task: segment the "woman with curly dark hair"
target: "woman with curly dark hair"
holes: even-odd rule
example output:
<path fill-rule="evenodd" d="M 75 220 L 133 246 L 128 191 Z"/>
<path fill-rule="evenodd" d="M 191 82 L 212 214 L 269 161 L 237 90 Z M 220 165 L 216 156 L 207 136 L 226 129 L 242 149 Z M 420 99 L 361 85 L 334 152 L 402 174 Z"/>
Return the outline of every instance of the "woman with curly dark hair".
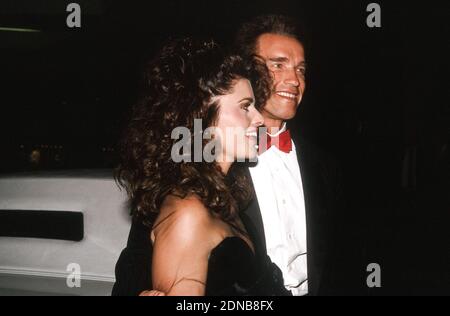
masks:
<path fill-rule="evenodd" d="M 117 182 L 126 189 L 130 199 L 134 225 L 140 225 L 149 229 L 141 229 L 139 234 L 131 232 L 128 247 L 122 254 L 116 267 L 117 282 L 113 294 L 137 294 L 142 290 L 152 288 L 168 295 L 276 295 L 285 294 L 280 272 L 266 256 L 263 260 L 256 256 L 251 238 L 239 215 L 239 210 L 244 209 L 252 198 L 253 191 L 245 164 L 233 163 L 237 160 L 252 159 L 256 157 L 257 130 L 264 122 L 255 105 L 264 103 L 269 93 L 269 79 L 262 75 L 264 69 L 254 61 L 245 61 L 237 55 L 227 55 L 213 42 L 197 42 L 190 39 L 183 39 L 168 43 L 145 69 L 145 85 L 142 96 L 134 109 L 131 120 L 120 145 L 122 162 L 117 170 Z M 181 150 L 177 145 L 181 141 L 175 131 L 181 128 L 188 131 L 188 139 Z M 209 147 L 215 159 L 209 162 L 205 159 L 198 160 L 198 156 L 204 154 Z M 201 120 L 203 136 L 199 145 L 195 120 Z M 206 128 L 213 128 L 210 137 L 206 137 Z M 136 285 L 138 277 L 145 281 L 140 286 Z M 142 256 L 136 255 L 138 247 Z M 152 254 L 146 257 L 145 250 Z"/>

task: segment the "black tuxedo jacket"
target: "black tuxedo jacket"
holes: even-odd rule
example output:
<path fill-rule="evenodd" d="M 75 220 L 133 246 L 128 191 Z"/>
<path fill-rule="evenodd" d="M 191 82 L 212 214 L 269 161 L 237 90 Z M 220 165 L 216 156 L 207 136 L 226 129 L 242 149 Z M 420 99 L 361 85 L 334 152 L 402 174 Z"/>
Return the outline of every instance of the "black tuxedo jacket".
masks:
<path fill-rule="evenodd" d="M 334 159 L 316 146 L 304 139 L 295 131 L 290 131 L 296 147 L 298 161 L 301 173 L 305 202 L 308 251 L 308 275 L 309 295 L 327 294 L 330 286 L 329 281 L 323 282 L 324 278 L 328 277 L 333 268 L 332 258 L 337 248 L 334 244 L 336 237 L 335 217 L 342 212 L 346 204 L 343 196 L 341 172 Z M 264 229 L 259 205 L 256 197 L 247 209 L 242 212 L 242 219 L 254 241 L 256 250 L 258 255 L 265 255 L 267 251 L 265 241 Z"/>

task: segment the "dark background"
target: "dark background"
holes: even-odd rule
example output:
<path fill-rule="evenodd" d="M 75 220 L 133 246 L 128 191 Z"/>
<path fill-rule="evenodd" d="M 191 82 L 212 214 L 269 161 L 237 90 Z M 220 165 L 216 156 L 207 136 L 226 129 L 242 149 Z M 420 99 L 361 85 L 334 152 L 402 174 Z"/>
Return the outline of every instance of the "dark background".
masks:
<path fill-rule="evenodd" d="M 166 38 L 187 35 L 213 37 L 226 45 L 230 43 L 237 26 L 250 17 L 263 13 L 289 14 L 299 19 L 305 26 L 308 68 L 306 96 L 296 120 L 299 130 L 336 156 L 343 166 L 346 190 L 350 203 L 347 213 L 341 215 L 349 253 L 363 259 L 355 264 L 361 272 L 361 282 L 365 284 L 366 266 L 373 261 L 382 267 L 382 289 L 365 289 L 361 294 L 450 294 L 450 233 L 447 227 L 450 222 L 450 104 L 449 100 L 450 12 L 442 2 L 429 1 L 419 4 L 403 1 L 377 1 L 382 7 L 382 28 L 372 30 L 366 26 L 366 7 L 371 1 L 282 1 L 133 1 L 78 1 L 82 10 L 82 28 L 70 30 L 66 25 L 66 6 L 70 1 L 45 1 L 1 0 L 0 5 L 0 26 L 39 29 L 37 33 L 0 31 L 0 173 L 42 169 L 111 168 L 117 163 L 115 147 L 129 109 L 136 97 L 141 63 L 158 49 Z M 30 156 L 33 151 L 40 153 L 40 161 L 30 162 Z M 355 263 L 344 260 L 340 263 L 346 267 Z"/>

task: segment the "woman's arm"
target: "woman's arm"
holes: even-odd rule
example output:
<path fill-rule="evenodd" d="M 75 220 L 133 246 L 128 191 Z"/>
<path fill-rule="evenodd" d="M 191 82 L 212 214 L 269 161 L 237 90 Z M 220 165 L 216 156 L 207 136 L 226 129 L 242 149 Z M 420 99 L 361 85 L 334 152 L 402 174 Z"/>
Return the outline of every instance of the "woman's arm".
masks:
<path fill-rule="evenodd" d="M 153 289 L 165 293 L 170 296 L 200 296 L 205 295 L 205 290 L 209 255 L 213 247 L 212 228 L 211 216 L 208 211 L 198 199 L 185 199 L 176 204 L 176 208 L 170 216 L 154 229 L 155 240 L 154 241 L 152 271 Z"/>
<path fill-rule="evenodd" d="M 162 292 L 155 290 L 147 290 L 142 292 L 138 295 L 141 296 L 166 296 L 166 294 Z"/>

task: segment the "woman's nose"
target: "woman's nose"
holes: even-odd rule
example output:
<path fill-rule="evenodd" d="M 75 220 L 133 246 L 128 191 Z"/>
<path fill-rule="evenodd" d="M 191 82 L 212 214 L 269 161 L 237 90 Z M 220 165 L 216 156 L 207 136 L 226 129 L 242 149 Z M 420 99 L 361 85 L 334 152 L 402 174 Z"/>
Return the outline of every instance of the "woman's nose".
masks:
<path fill-rule="evenodd" d="M 252 124 L 253 126 L 258 127 L 264 125 L 264 118 L 261 113 L 257 110 L 255 110 L 255 112 L 254 116 L 252 120 Z"/>

